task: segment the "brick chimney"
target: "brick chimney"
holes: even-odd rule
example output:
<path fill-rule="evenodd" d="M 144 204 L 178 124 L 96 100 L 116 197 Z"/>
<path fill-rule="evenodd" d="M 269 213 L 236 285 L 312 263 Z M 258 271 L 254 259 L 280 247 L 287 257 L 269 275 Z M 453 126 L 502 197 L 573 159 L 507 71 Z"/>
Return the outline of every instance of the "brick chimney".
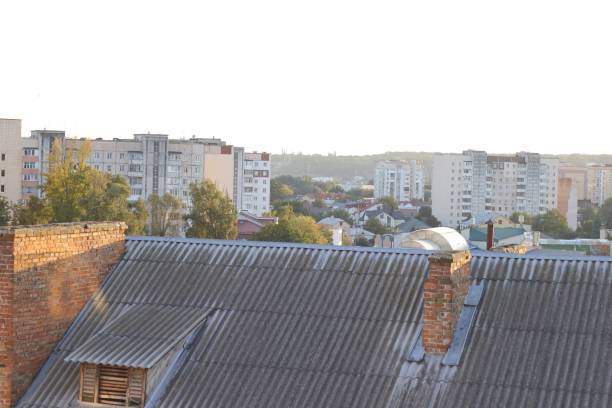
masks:
<path fill-rule="evenodd" d="M 470 265 L 471 255 L 469 251 L 454 251 L 437 253 L 429 257 L 429 273 L 424 283 L 423 304 L 423 345 L 426 353 L 443 353 L 447 351 L 453 337 L 454 329 L 462 307 L 464 299 L 469 289 Z"/>
<path fill-rule="evenodd" d="M 125 223 L 101 222 L 97 223 L 78 223 L 0 228 L 0 408 L 8 408 L 16 403 L 85 303 L 99 287 L 101 283 L 113 266 L 121 257 L 125 249 L 124 240 L 126 228 Z"/>

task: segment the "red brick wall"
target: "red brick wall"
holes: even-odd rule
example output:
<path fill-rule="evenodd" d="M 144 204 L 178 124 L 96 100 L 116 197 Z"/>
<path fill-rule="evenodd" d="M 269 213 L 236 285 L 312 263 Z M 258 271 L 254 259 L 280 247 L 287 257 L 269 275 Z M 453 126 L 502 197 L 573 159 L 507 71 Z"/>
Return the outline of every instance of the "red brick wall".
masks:
<path fill-rule="evenodd" d="M 80 223 L 10 228 L 0 228 L 0 408 L 7 408 L 16 403 L 84 304 L 98 288 L 107 274 L 124 252 L 125 223 Z"/>
<path fill-rule="evenodd" d="M 470 264 L 471 256 L 468 251 L 438 254 L 429 257 L 429 274 L 424 283 L 423 304 L 423 343 L 426 353 L 445 353 L 452 339 L 455 325 L 460 314 L 464 299 L 467 294 L 469 287 Z"/>

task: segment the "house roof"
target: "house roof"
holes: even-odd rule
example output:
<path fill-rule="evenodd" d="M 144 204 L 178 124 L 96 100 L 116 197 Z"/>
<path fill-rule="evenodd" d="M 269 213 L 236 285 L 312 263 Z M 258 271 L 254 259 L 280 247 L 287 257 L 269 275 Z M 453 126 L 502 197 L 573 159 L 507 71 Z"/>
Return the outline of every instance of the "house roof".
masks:
<path fill-rule="evenodd" d="M 398 227 L 399 233 L 407 233 L 412 232 L 417 230 L 430 228 L 430 226 L 415 217 L 405 218 L 405 221 L 401 223 Z"/>
<path fill-rule="evenodd" d="M 340 218 L 330 216 L 322 219 L 317 223 L 319 224 L 331 226 L 335 226 L 339 224 L 343 224 L 343 223 L 349 226 L 351 225 L 344 220 Z"/>
<path fill-rule="evenodd" d="M 72 362 L 122 366 L 141 368 L 151 368 L 172 348 L 208 317 L 211 309 L 199 307 L 184 307 L 141 304 L 130 305 L 126 311 L 110 322 L 101 330 L 66 357 L 65 361 Z"/>
<path fill-rule="evenodd" d="M 494 227 L 494 241 L 498 242 L 498 241 L 510 238 L 517 236 L 522 236 L 526 231 L 523 227 Z M 483 241 L 483 242 L 487 240 L 487 227 L 471 227 L 469 237 L 470 241 Z"/>
<path fill-rule="evenodd" d="M 442 356 L 427 354 L 423 363 L 410 362 L 407 357 L 421 330 L 422 286 L 428 266 L 427 252 L 415 250 L 318 246 L 314 245 L 137 237 L 127 240 L 127 251 L 94 298 L 83 309 L 20 402 L 19 407 L 63 407 L 76 405 L 79 382 L 78 364 L 65 360 L 106 326 L 134 306 L 143 305 L 209 310 L 202 332 L 195 339 L 180 367 L 173 367 L 176 376 L 154 406 L 161 407 L 383 407 L 394 408 L 436 406 L 606 407 L 612 404 L 610 361 L 612 357 L 612 257 L 534 257 L 476 251 L 472 260 L 471 279 L 486 286 L 469 344 L 458 367 L 441 365 Z"/>

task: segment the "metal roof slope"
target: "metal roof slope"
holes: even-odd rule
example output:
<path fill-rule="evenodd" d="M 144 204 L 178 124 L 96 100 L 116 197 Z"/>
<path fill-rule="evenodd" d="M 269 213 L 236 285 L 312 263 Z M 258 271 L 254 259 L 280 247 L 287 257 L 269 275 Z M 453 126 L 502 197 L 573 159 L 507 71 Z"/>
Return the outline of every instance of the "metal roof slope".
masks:
<path fill-rule="evenodd" d="M 138 368 L 151 368 L 170 350 L 185 337 L 209 315 L 210 309 L 145 305 L 134 305 L 110 322 L 87 341 L 65 358 L 67 362 L 111 365 Z"/>
<path fill-rule="evenodd" d="M 441 357 L 427 355 L 422 363 L 410 363 L 404 356 L 419 334 L 422 303 L 421 291 L 429 252 L 398 249 L 345 248 L 310 245 L 216 241 L 158 238 L 129 238 L 125 256 L 108 277 L 99 293 L 82 311 L 19 406 L 26 407 L 62 407 L 75 405 L 78 382 L 77 364 L 64 362 L 64 357 L 94 336 L 98 331 L 134 304 L 186 308 L 215 308 L 219 311 L 211 318 L 159 406 L 164 407 L 331 407 L 384 408 L 482 406 L 565 407 L 606 407 L 612 405 L 612 296 L 612 258 L 541 258 L 475 251 L 472 263 L 472 280 L 488 282 L 471 337 L 459 366 L 442 366 Z"/>

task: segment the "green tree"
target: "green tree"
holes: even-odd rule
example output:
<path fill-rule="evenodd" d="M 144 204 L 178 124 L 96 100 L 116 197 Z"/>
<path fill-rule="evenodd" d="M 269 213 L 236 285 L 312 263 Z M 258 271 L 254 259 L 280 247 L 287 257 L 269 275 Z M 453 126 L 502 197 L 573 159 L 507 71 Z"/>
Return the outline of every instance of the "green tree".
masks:
<path fill-rule="evenodd" d="M 277 179 L 272 179 L 270 183 L 270 198 L 272 202 L 280 200 L 285 200 L 294 195 L 293 190 L 288 185 L 283 183 Z"/>
<path fill-rule="evenodd" d="M 332 210 L 328 212 L 323 216 L 326 217 L 334 217 L 339 218 L 343 220 L 349 224 L 353 223 L 352 217 L 350 216 L 349 212 L 343 209 L 332 209 Z"/>
<path fill-rule="evenodd" d="M 12 210 L 11 206 L 6 198 L 2 197 L 0 197 L 0 226 L 6 226 L 10 224 L 12 220 Z"/>
<path fill-rule="evenodd" d="M 378 202 L 383 204 L 386 208 L 388 208 L 392 211 L 397 210 L 399 207 L 398 203 L 396 199 L 390 196 L 386 196 L 379 199 Z"/>
<path fill-rule="evenodd" d="M 293 212 L 297 214 L 303 214 L 301 215 L 311 216 L 308 210 L 305 206 L 303 202 L 299 201 L 278 201 L 273 204 L 273 212 L 282 212 L 285 207 L 290 207 Z"/>
<path fill-rule="evenodd" d="M 312 217 L 294 213 L 290 207 L 284 207 L 281 212 L 276 213 L 280 221 L 276 224 L 268 224 L 261 229 L 252 239 L 260 241 L 285 242 L 320 244 L 327 244 L 331 243 L 331 233 L 320 225 L 318 225 Z"/>
<path fill-rule="evenodd" d="M 145 201 L 139 198 L 137 201 L 129 203 L 128 207 L 130 214 L 127 224 L 128 224 L 128 233 L 131 235 L 143 235 L 146 233 L 146 229 L 148 214 Z"/>
<path fill-rule="evenodd" d="M 525 212 L 513 212 L 510 218 L 511 221 L 516 224 L 521 224 L 520 220 L 522 215 L 523 220 L 522 224 L 530 225 L 533 223 L 533 219 L 530 215 Z"/>
<path fill-rule="evenodd" d="M 384 234 L 391 233 L 393 229 L 386 227 L 380 222 L 378 218 L 369 218 L 368 220 L 363 227 L 366 230 L 374 234 Z"/>
<path fill-rule="evenodd" d="M 86 162 L 91 150 L 89 143 L 83 144 L 81 149 L 77 151 L 67 149 L 64 156 L 58 140 L 52 147 L 50 155 L 50 169 L 46 176 L 46 181 L 42 189 L 52 210 L 53 222 L 70 222 L 87 220 L 87 211 L 83 204 L 91 190 L 92 174 L 94 170 Z"/>
<path fill-rule="evenodd" d="M 594 208 L 583 208 L 579 210 L 579 214 L 580 224 L 576 232 L 578 237 L 585 238 L 599 238 L 600 221 L 598 217 L 597 212 Z"/>
<path fill-rule="evenodd" d="M 182 220 L 181 215 L 181 211 L 183 207 L 181 200 L 168 193 L 166 193 L 161 196 L 155 194 L 151 194 L 147 201 L 150 217 L 149 234 L 156 236 L 178 236 L 181 230 Z"/>
<path fill-rule="evenodd" d="M 572 238 L 574 235 L 568 226 L 565 218 L 558 210 L 554 209 L 548 211 L 544 214 L 539 215 L 535 217 L 532 226 L 535 231 L 539 231 L 556 239 L 563 239 Z"/>
<path fill-rule="evenodd" d="M 45 199 L 41 199 L 35 196 L 30 196 L 24 204 L 19 204 L 14 207 L 15 224 L 24 225 L 29 225 L 48 224 L 53 218 L 53 211 Z"/>
<path fill-rule="evenodd" d="M 598 210 L 598 215 L 602 228 L 608 229 L 612 228 L 612 198 L 606 200 Z"/>
<path fill-rule="evenodd" d="M 192 204 L 192 208 L 186 217 L 189 225 L 186 233 L 188 237 L 223 239 L 235 239 L 237 232 L 237 224 L 236 213 L 232 201 L 219 190 L 211 180 L 208 179 L 203 182 L 197 183 L 192 183 L 190 187 Z"/>
<path fill-rule="evenodd" d="M 437 218 L 433 215 L 432 210 L 430 206 L 421 206 L 418 211 L 417 216 L 416 218 L 423 222 L 431 227 L 439 227 L 441 224 Z"/>
<path fill-rule="evenodd" d="M 64 154 L 57 140 L 51 149 L 50 160 L 50 169 L 46 176 L 46 181 L 42 188 L 45 195 L 45 200 L 30 199 L 26 205 L 19 209 L 21 223 L 60 222 L 95 221 L 124 221 L 128 226 L 128 234 L 143 234 L 142 218 L 146 216 L 146 212 L 141 205 L 130 205 L 128 200 L 130 192 L 129 185 L 124 177 L 101 172 L 86 164 L 91 152 L 90 143 L 83 144 L 80 150 L 67 149 Z"/>
<path fill-rule="evenodd" d="M 366 238 L 366 237 L 362 235 L 358 235 L 353 241 L 353 245 L 356 246 L 368 247 L 373 245 L 372 244 L 371 241 Z"/>

